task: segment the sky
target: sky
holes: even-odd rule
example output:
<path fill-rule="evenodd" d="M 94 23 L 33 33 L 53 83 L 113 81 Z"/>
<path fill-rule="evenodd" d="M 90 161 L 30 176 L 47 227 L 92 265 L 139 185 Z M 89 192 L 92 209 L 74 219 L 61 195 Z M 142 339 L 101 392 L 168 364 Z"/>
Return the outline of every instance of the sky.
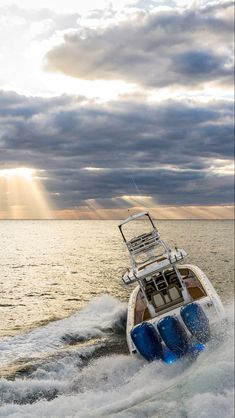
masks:
<path fill-rule="evenodd" d="M 234 6 L 232 1 L 136 0 L 86 0 L 39 0 L 0 0 L 0 219 L 37 218 L 80 219 L 120 219 L 128 215 L 128 208 L 134 211 L 149 209 L 156 218 L 165 219 L 217 218 L 224 219 L 233 217 L 234 163 L 234 54 L 233 50 Z"/>

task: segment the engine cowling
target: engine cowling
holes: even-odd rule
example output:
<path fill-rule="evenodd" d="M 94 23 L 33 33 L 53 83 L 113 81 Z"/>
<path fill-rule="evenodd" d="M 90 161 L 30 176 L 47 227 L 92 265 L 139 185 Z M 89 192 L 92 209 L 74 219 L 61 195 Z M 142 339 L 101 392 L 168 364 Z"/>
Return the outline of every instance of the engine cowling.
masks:
<path fill-rule="evenodd" d="M 188 338 L 187 334 L 185 330 L 176 317 L 170 316 L 166 316 L 159 321 L 157 326 L 160 334 L 164 342 L 169 349 L 178 356 L 185 355 L 189 348 Z"/>
<path fill-rule="evenodd" d="M 155 328 L 152 324 L 147 322 L 144 322 L 134 327 L 131 331 L 131 336 L 132 340 L 138 351 L 146 360 L 151 361 L 163 358 L 163 351 L 160 336 Z"/>
<path fill-rule="evenodd" d="M 204 344 L 205 343 L 210 339 L 210 328 L 209 321 L 202 307 L 198 304 L 194 302 L 193 302 L 184 307 L 182 307 L 180 313 L 183 320 L 186 326 L 192 335 L 200 342 Z"/>

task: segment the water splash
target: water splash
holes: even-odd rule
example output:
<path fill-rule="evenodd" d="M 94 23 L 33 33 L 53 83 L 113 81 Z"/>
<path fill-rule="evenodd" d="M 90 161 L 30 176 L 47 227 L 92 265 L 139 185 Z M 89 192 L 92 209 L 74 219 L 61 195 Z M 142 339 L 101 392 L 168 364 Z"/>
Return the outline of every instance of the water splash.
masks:
<path fill-rule="evenodd" d="M 31 333 L 3 340 L 9 352 L 18 346 L 18 353 L 28 347 L 27 353 L 32 356 L 36 349 L 36 342 L 44 353 L 57 346 L 58 354 L 45 361 L 39 360 L 36 368 L 22 378 L 15 376 L 15 380 L 0 379 L 0 391 L 2 398 L 2 406 L 0 410 L 0 417 L 15 417 L 19 418 L 38 417 L 59 418 L 64 416 L 81 418 L 100 417 L 141 418 L 145 416 L 163 418 L 167 417 L 176 418 L 233 417 L 233 306 L 227 307 L 227 322 L 218 326 L 216 334 L 205 351 L 198 358 L 196 362 L 189 364 L 184 359 L 168 367 L 160 362 L 147 363 L 142 359 L 122 354 L 111 354 L 106 351 L 99 357 L 94 357 L 96 344 L 87 346 L 74 345 L 70 351 L 64 346 L 63 335 L 86 334 L 88 339 L 92 332 L 104 334 L 115 328 L 115 324 L 122 321 L 124 305 L 109 296 L 103 296 L 94 300 L 84 309 L 71 317 L 35 330 Z M 84 362 L 86 355 L 89 360 Z M 106 339 L 102 344 L 108 344 Z"/>

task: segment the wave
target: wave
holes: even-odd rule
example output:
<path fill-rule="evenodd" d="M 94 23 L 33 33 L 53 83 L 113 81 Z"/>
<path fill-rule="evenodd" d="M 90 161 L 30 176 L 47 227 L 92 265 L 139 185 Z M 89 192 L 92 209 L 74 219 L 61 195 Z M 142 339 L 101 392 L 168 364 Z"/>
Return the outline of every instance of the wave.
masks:
<path fill-rule="evenodd" d="M 107 351 L 108 342 L 114 338 L 114 345 L 119 340 L 125 345 L 124 336 L 115 334 L 116 326 L 120 332 L 124 326 L 126 307 L 111 296 L 104 296 L 94 300 L 82 311 L 70 317 L 24 335 L 7 340 L 11 342 L 8 353 L 4 355 L 5 359 L 12 360 L 13 339 L 18 344 L 14 351 L 19 354 L 25 340 L 28 355 L 35 356 L 44 352 L 49 353 L 59 347 L 59 353 L 44 361 L 40 359 L 36 367 L 22 379 L 16 376 L 14 380 L 0 379 L 1 402 L 0 417 L 35 418 L 45 418 L 75 417 L 79 418 L 100 417 L 140 418 L 144 417 L 217 418 L 229 418 L 233 416 L 233 306 L 227 307 L 228 319 L 226 325 L 221 324 L 207 348 L 194 363 L 188 363 L 186 358 L 169 366 L 159 362 L 147 363 L 142 359 L 121 353 L 117 354 Z M 64 336 L 84 336 L 87 340 L 66 346 Z M 102 356 L 95 356 L 96 350 L 102 349 Z M 0 350 L 4 341 L 0 340 Z M 4 338 L 5 349 L 8 344 Z M 18 342 L 22 338 L 22 345 Z M 38 349 L 35 345 L 38 340 Z M 86 363 L 85 358 L 90 358 Z"/>
<path fill-rule="evenodd" d="M 55 321 L 45 326 L 35 329 L 27 334 L 23 334 L 12 337 L 7 337 L 0 339 L 0 361 L 1 367 L 8 365 L 12 361 L 22 361 L 36 358 L 41 355 L 51 354 L 59 349 L 66 344 L 85 341 L 97 337 L 103 337 L 108 332 L 113 332 L 117 333 L 121 332 L 125 329 L 126 311 L 126 305 L 111 296 L 105 295 L 93 299 L 83 310 L 69 317 L 62 320 Z"/>

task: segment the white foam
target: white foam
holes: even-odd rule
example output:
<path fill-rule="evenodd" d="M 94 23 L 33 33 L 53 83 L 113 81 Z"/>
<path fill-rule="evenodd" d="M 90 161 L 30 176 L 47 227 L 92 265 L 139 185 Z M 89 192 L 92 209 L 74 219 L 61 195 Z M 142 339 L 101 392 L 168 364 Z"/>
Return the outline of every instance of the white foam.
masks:
<path fill-rule="evenodd" d="M 106 329 L 111 329 L 116 326 L 126 311 L 126 305 L 109 295 L 105 295 L 92 300 L 85 309 L 65 319 L 53 322 L 44 327 L 38 328 L 28 333 L 12 337 L 8 337 L 0 339 L 0 363 L 2 367 L 12 361 L 38 357 L 40 354 L 51 353 L 55 352 L 58 348 L 65 344 L 69 338 L 88 339 L 94 337 L 103 337 Z"/>
<path fill-rule="evenodd" d="M 188 403 L 188 407 L 190 418 L 206 418 L 210 417 L 217 418 L 222 418 L 220 417 L 227 418 L 234 417 L 234 393 L 232 389 L 221 394 L 208 392 L 203 394 L 196 395 L 191 399 L 190 399 Z"/>
<path fill-rule="evenodd" d="M 31 397 L 30 390 L 42 391 L 48 387 L 48 391 L 58 390 L 58 398 L 49 401 L 41 400 L 31 405 L 4 404 L 0 410 L 0 417 L 23 418 L 70 418 L 112 417 L 129 418 L 155 417 L 162 418 L 180 418 L 184 417 L 193 418 L 233 418 L 233 326 L 230 308 L 229 313 L 229 321 L 221 341 L 212 340 L 205 352 L 201 353 L 196 362 L 190 365 L 184 360 L 168 366 L 160 362 L 147 363 L 143 360 L 126 355 L 115 355 L 94 360 L 86 367 L 82 369 L 73 367 L 76 359 L 72 356 L 69 364 L 68 359 L 62 358 L 57 372 L 49 367 L 48 370 L 44 369 L 42 379 L 36 374 L 29 379 L 23 380 L 18 379 L 14 382 L 3 381 L 2 385 L 6 385 L 4 391 L 10 391 L 16 402 L 20 397 L 20 393 L 28 392 Z M 113 314 L 107 313 L 106 327 L 108 327 L 121 308 L 110 301 L 111 306 L 113 306 Z M 95 301 L 96 311 L 100 312 L 100 317 L 106 317 L 99 302 Z M 88 309 L 94 313 L 94 306 L 90 305 Z M 65 370 L 69 371 L 64 379 L 63 374 Z M 61 366 L 64 371 L 59 372 Z M 11 400 L 5 398 L 5 402 Z M 96 322 L 93 317 L 92 321 Z"/>

